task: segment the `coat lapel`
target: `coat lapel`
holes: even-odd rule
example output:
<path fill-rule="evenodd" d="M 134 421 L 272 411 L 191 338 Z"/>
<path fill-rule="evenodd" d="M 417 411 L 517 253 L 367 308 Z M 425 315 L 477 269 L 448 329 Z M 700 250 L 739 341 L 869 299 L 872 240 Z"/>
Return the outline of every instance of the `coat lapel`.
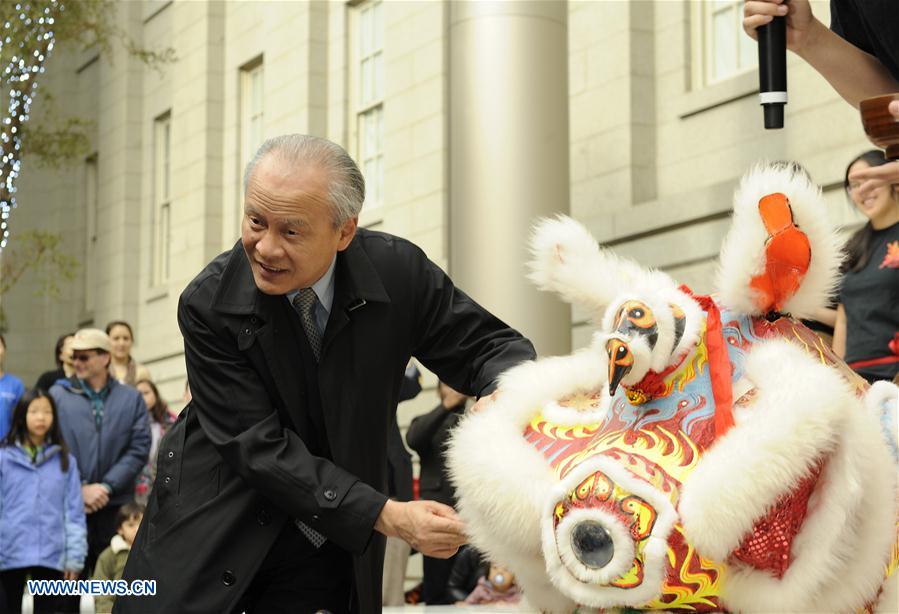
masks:
<path fill-rule="evenodd" d="M 291 316 L 290 309 L 284 296 L 259 295 L 260 316 L 266 323 L 257 330 L 257 339 L 267 366 L 285 406 L 284 408 L 292 421 L 296 431 L 302 435 L 306 424 L 303 404 L 305 381 L 300 371 L 303 367 L 298 345 L 294 339 L 294 330 L 287 318 Z"/>
<path fill-rule="evenodd" d="M 247 353 L 249 359 L 260 362 L 253 349 L 256 340 L 263 362 L 261 372 L 268 371 L 295 429 L 302 435 L 306 421 L 302 402 L 305 383 L 301 373 L 302 361 L 297 343 L 290 341 L 294 330 L 286 318 L 294 315 L 283 295 L 265 295 L 257 290 L 244 250 L 238 240 L 228 258 L 220 287 L 213 299 L 214 309 L 220 312 L 243 316 L 238 333 L 238 348 Z M 360 243 L 367 231 L 360 230 L 347 249 L 338 253 L 335 268 L 335 295 L 324 336 L 319 373 L 319 386 L 329 442 L 335 450 L 334 434 L 340 429 L 341 410 L 350 409 L 355 405 L 355 387 L 361 383 L 354 368 L 356 349 L 364 340 L 362 331 L 352 329 L 352 318 L 375 304 L 390 304 L 390 299 L 374 266 Z"/>
<path fill-rule="evenodd" d="M 349 322 L 354 312 L 365 308 L 370 303 L 389 303 L 390 300 L 376 270 L 361 246 L 359 236 L 366 231 L 360 230 L 345 251 L 338 253 L 335 268 L 335 294 L 323 340 L 323 356 L 327 355 L 329 344 L 339 336 Z"/>
<path fill-rule="evenodd" d="M 299 372 L 302 363 L 297 344 L 291 341 L 293 330 L 286 318 L 291 315 L 289 306 L 285 297 L 281 295 L 273 296 L 259 292 L 253 279 L 252 272 L 241 244 L 237 242 L 229 256 L 219 289 L 213 299 L 213 308 L 220 312 L 244 317 L 239 326 L 237 337 L 238 349 L 246 353 L 248 359 L 257 364 L 261 373 L 268 372 L 271 376 L 270 384 L 275 387 L 282 403 L 282 414 L 289 418 L 295 431 L 302 435 L 306 424 L 303 412 L 302 402 L 305 383 Z"/>
<path fill-rule="evenodd" d="M 335 295 L 324 336 L 318 380 L 328 441 L 337 461 L 340 454 L 349 453 L 338 439 L 343 434 L 353 432 L 353 411 L 356 405 L 357 394 L 363 393 L 363 389 L 366 384 L 364 374 L 356 364 L 361 358 L 360 352 L 365 342 L 365 327 L 353 326 L 353 319 L 367 315 L 368 311 L 379 305 L 388 304 L 390 300 L 377 272 L 361 245 L 360 236 L 364 236 L 366 231 L 360 230 L 346 250 L 338 253 L 335 268 Z"/>

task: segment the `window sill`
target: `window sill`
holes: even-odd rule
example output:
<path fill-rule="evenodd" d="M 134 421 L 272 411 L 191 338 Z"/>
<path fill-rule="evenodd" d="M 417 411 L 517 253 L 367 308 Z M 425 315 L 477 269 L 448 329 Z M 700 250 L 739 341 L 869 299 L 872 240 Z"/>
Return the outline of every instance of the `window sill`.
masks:
<path fill-rule="evenodd" d="M 155 286 L 149 288 L 145 302 L 149 304 L 164 298 L 168 296 L 168 286 Z"/>
<path fill-rule="evenodd" d="M 721 82 L 713 84 L 698 90 L 687 92 L 676 107 L 677 114 L 680 119 L 685 119 L 691 116 L 727 103 L 758 94 L 758 74 L 756 70 L 752 70 Z"/>

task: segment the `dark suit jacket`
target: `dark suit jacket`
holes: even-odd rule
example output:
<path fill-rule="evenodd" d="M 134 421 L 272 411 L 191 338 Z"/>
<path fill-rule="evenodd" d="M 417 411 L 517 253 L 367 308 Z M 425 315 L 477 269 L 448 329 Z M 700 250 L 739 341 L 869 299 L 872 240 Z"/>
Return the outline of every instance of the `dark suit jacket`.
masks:
<path fill-rule="evenodd" d="M 124 574 L 124 579 L 157 579 L 157 596 L 116 600 L 116 612 L 228 612 L 242 596 L 285 522 L 298 517 L 353 555 L 355 587 L 361 612 L 379 611 L 384 538 L 372 528 L 386 500 L 387 476 L 386 442 L 406 364 L 412 355 L 456 389 L 476 396 L 491 392 L 500 372 L 535 355 L 530 343 L 467 297 L 412 243 L 386 234 L 360 229 L 348 248 L 337 255 L 334 301 L 324 336 L 318 378 L 327 441 L 333 460 L 313 456 L 305 446 L 310 437 L 299 344 L 286 337 L 296 330 L 289 318 L 297 317 L 285 297 L 259 293 L 240 243 L 210 263 L 182 294 L 178 312 L 193 399 L 160 445 L 156 482 Z"/>
<path fill-rule="evenodd" d="M 410 448 L 418 453 L 420 460 L 419 490 L 421 499 L 432 499 L 451 506 L 455 505 L 455 493 L 446 471 L 445 454 L 450 430 L 458 423 L 464 412 L 464 404 L 450 410 L 445 409 L 442 404 L 438 404 L 434 409 L 413 419 L 406 434 L 406 440 Z"/>

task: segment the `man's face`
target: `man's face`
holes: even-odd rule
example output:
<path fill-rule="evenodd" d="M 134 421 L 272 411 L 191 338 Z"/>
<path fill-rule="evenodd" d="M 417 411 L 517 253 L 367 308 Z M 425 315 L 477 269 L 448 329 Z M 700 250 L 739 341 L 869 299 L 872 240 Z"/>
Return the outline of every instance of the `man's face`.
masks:
<path fill-rule="evenodd" d="M 276 155 L 270 155 L 259 162 L 250 179 L 245 197 L 245 208 L 242 226 L 242 243 L 250 263 L 257 287 L 265 294 L 282 295 L 294 290 L 311 286 L 323 276 L 337 252 L 346 248 L 354 236 L 357 218 L 352 218 L 339 228 L 335 228 L 333 222 L 333 209 L 328 196 L 328 172 L 316 166 L 304 166 L 297 168 L 279 160 Z"/>
<path fill-rule="evenodd" d="M 73 353 L 73 361 L 75 373 L 79 379 L 86 380 L 108 372 L 109 364 L 109 354 L 95 349 L 88 350 L 75 350 Z"/>

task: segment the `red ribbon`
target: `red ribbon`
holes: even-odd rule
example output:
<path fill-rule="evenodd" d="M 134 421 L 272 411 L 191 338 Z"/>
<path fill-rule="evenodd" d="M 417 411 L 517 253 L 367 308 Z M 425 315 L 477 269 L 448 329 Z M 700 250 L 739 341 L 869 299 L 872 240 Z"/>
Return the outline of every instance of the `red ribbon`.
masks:
<path fill-rule="evenodd" d="M 709 371 L 715 405 L 714 421 L 716 438 L 725 434 L 734 424 L 733 412 L 732 371 L 726 343 L 724 338 L 719 309 L 710 296 L 697 296 L 685 285 L 681 285 L 680 289 L 697 301 L 707 315 L 706 328 L 706 343 L 709 360 Z"/>
<path fill-rule="evenodd" d="M 679 361 L 660 372 L 649 371 L 639 382 L 627 388 L 643 393 L 649 398 L 657 398 L 663 396 L 667 389 L 664 379 L 681 366 L 686 356 L 686 353 Z"/>

